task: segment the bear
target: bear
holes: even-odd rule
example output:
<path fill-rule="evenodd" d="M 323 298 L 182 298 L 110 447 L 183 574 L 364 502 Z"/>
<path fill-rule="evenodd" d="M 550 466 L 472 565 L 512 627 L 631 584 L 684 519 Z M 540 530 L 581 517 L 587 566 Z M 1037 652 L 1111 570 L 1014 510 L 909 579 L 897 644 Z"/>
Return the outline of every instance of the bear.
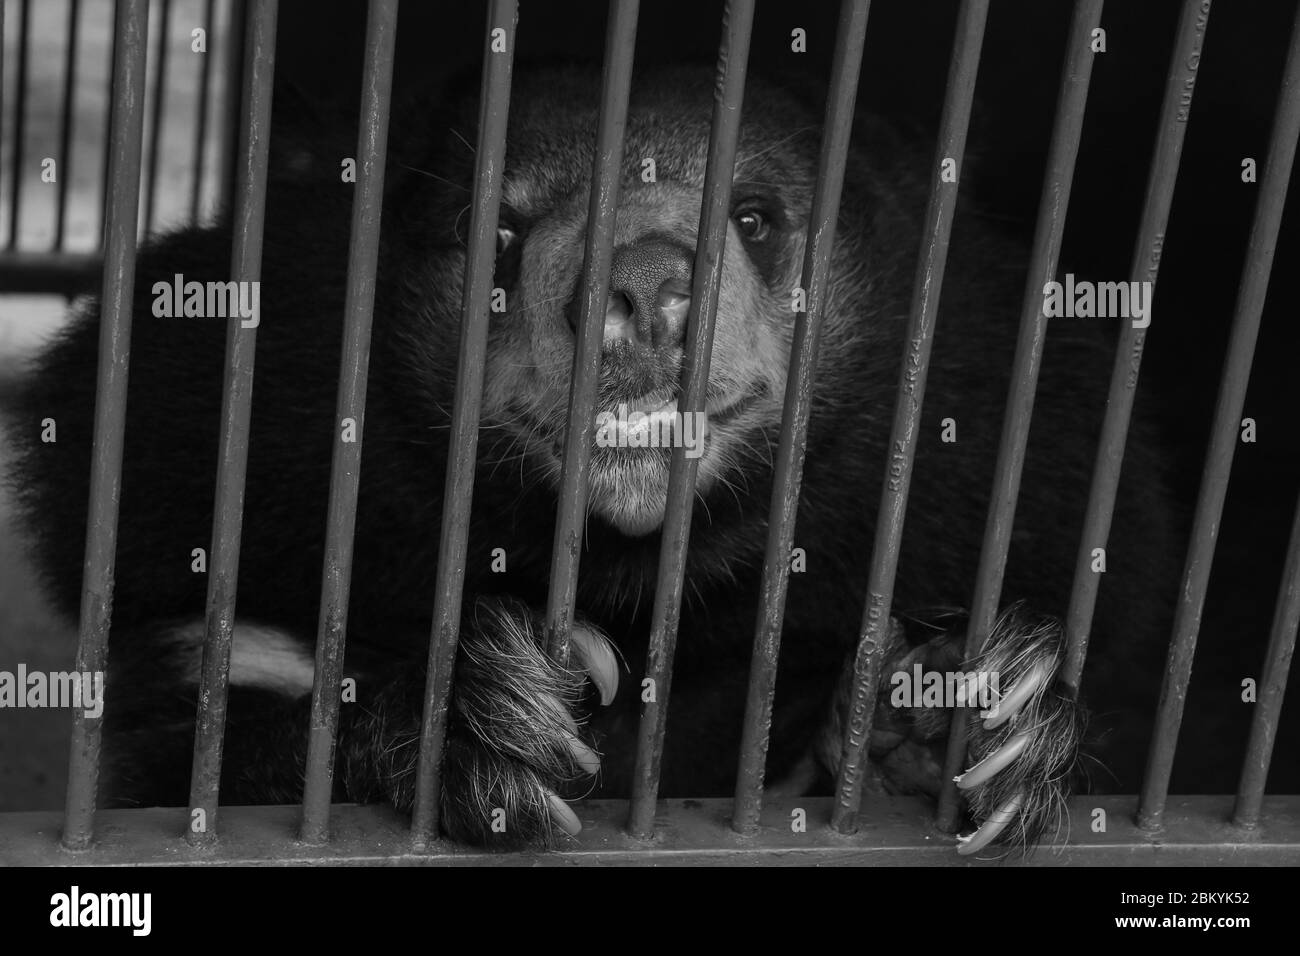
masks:
<path fill-rule="evenodd" d="M 449 839 L 493 847 L 552 846 L 580 825 L 566 798 L 629 793 L 641 677 L 655 587 L 670 449 L 594 446 L 570 665 L 549 659 L 541 639 L 577 318 L 600 74 L 583 66 L 518 70 L 511 98 L 494 282 L 508 306 L 491 318 L 460 633 L 442 774 L 441 827 Z M 386 182 L 344 664 L 358 698 L 341 706 L 334 799 L 412 807 L 456 367 L 469 206 L 475 172 L 476 96 L 452 90 L 393 122 Z M 725 251 L 661 781 L 661 796 L 726 796 L 734 785 L 782 405 L 821 134 L 817 99 L 753 74 L 747 84 Z M 341 346 L 351 187 L 339 183 L 335 154 L 297 150 L 292 170 L 273 171 L 267 207 L 237 609 L 220 799 L 227 805 L 301 800 Z M 188 795 L 206 585 L 190 554 L 210 544 L 227 319 L 154 315 L 157 284 L 229 279 L 230 224 L 165 234 L 142 247 L 137 270 L 105 723 L 105 805 L 184 805 Z M 857 116 L 835 239 L 795 540 L 807 569 L 791 575 L 767 763 L 768 783 L 795 779 L 835 713 L 837 689 L 857 643 L 931 161 L 879 119 Z M 959 660 L 960 614 L 973 589 L 1014 350 L 1027 255 L 975 207 L 962 204 L 956 217 L 897 577 L 891 661 Z M 712 72 L 685 65 L 638 74 L 631 100 L 596 411 L 640 411 L 656 421 L 676 411 L 710 127 Z M 1164 486 L 1159 436 L 1138 405 L 1082 687 L 1112 731 L 1092 743 L 1120 787 L 1136 786 L 1176 571 L 1170 562 L 1178 526 Z M 1055 614 L 1066 605 L 1113 349 L 1113 329 L 1080 319 L 1050 324 L 1003 594 Z M 89 300 L 36 361 L 10 414 L 17 454 L 12 481 L 41 580 L 54 605 L 71 618 L 79 607 L 94 399 L 98 304 Z M 948 711 L 920 722 L 882 714 L 885 736 L 914 736 L 922 751 L 942 745 Z M 936 792 L 938 763 L 913 762 L 880 785 L 898 792 Z M 1055 780 L 1074 758 L 1058 751 L 1040 772 Z M 35 422 L 56 419 L 58 443 L 41 443 Z M 828 788 L 826 759 L 808 789 Z M 505 809 L 505 833 L 490 827 L 494 808 Z M 654 159 L 654 182 L 641 178 L 644 159 Z M 940 438 L 952 418 L 957 440 Z"/>

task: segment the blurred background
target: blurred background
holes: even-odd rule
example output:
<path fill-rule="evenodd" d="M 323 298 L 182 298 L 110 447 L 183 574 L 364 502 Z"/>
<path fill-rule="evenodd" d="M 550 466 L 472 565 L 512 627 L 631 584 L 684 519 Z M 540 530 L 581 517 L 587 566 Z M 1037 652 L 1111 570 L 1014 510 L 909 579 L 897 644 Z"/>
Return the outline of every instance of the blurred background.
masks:
<path fill-rule="evenodd" d="M 1258 186 L 1240 181 L 1242 158 L 1264 159 L 1295 4 L 1286 0 L 1218 0 L 1209 21 L 1137 401 L 1162 416 L 1182 501 L 1194 499 Z M 31 352 L 64 321 L 70 298 L 97 287 L 111 48 L 112 0 L 3 0 L 3 103 L 0 112 L 0 404 Z M 1297 297 L 1289 286 L 1300 260 L 1299 190 L 1291 191 L 1245 413 L 1257 421 L 1258 441 L 1238 448 L 1189 706 L 1218 694 L 1239 694 L 1241 677 L 1257 675 L 1300 479 Z M 152 0 L 141 219 L 141 234 L 213 221 L 229 197 L 233 75 L 239 75 L 239 0 Z M 1175 0 L 1109 4 L 1103 18 L 1107 46 L 1096 62 L 1059 271 L 1108 281 L 1127 277 L 1179 6 Z M 983 52 L 963 188 L 990 217 L 1027 244 L 1032 237 L 1071 7 L 1065 0 L 993 0 Z M 354 142 L 366 11 L 360 0 L 282 0 L 278 29 L 275 126 L 277 142 L 326 129 Z M 958 3 L 954 0 L 874 0 L 859 99 L 924 144 L 936 135 Z M 393 134 L 447 79 L 478 68 L 485 4 L 407 1 L 400 13 Z M 0 494 L 0 670 L 71 668 L 76 627 L 53 619 L 41 601 L 13 530 L 8 501 Z M 63 710 L 0 711 L 0 811 L 61 807 L 70 716 Z M 761 0 L 758 9 L 750 70 L 825 82 L 839 6 L 832 0 Z M 518 60 L 600 60 L 606 5 L 602 0 L 521 0 Z M 642 4 L 636 65 L 716 58 L 721 0 L 655 0 Z M 1205 761 L 1224 761 L 1185 733 L 1173 790 L 1201 793 Z M 1285 719 L 1274 762 L 1294 771 L 1300 738 Z M 794 28 L 807 30 L 807 53 L 792 53 L 789 38 Z M 42 182 L 42 160 L 58 161 L 58 182 Z M 1243 705 L 1232 729 L 1243 743 L 1250 709 Z M 192 51 L 192 30 L 205 29 L 206 53 Z M 0 434 L 0 471 L 7 454 Z"/>

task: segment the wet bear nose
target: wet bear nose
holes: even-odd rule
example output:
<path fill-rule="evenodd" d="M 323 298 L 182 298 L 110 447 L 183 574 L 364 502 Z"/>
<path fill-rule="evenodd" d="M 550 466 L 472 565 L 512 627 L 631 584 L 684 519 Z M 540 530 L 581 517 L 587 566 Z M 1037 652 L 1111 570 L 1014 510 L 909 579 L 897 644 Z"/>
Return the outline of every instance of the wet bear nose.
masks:
<path fill-rule="evenodd" d="M 606 345 L 623 341 L 661 348 L 677 347 L 684 338 L 691 297 L 693 251 L 680 244 L 669 240 L 651 239 L 617 249 L 611 269 L 610 292 L 606 305 L 604 339 Z"/>

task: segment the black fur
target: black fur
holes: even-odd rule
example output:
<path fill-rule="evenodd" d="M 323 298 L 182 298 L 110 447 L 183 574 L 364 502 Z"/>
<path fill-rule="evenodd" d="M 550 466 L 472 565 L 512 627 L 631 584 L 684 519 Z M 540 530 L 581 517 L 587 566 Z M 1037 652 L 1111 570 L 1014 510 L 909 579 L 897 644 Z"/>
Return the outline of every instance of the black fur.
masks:
<path fill-rule="evenodd" d="M 432 106 L 395 122 L 376 304 L 348 629 L 349 666 L 360 674 L 357 704 L 343 704 L 338 796 L 408 805 L 429 631 L 457 344 L 476 109 L 473 99 Z M 812 742 L 858 629 L 930 163 L 862 116 L 845 189 L 796 537 L 809 566 L 790 580 L 768 778 L 783 777 Z M 210 545 L 225 330 L 221 319 L 153 318 L 151 284 L 179 272 L 192 279 L 227 279 L 231 235 L 226 227 L 185 230 L 148 245 L 138 266 L 110 665 L 109 746 L 114 756 L 114 803 L 184 803 L 195 691 L 166 665 L 162 624 L 202 617 L 207 579 L 190 571 L 190 550 Z M 275 176 L 269 196 L 237 614 L 314 641 L 339 362 L 351 188 L 338 182 L 338 154 L 319 145 L 305 162 Z M 958 213 L 933 356 L 894 604 L 900 609 L 969 603 L 991 485 L 1028 258 L 970 208 Z M 446 819 L 452 835 L 485 840 L 484 801 L 519 799 L 508 840 L 547 837 L 536 788 L 566 767 L 553 728 L 530 726 L 544 769 L 474 732 L 471 711 L 514 659 L 501 654 L 503 634 L 526 634 L 544 605 L 555 513 L 554 488 L 518 449 L 505 412 L 485 418 L 469 542 L 462 648 L 448 753 Z M 776 423 L 768 421 L 750 435 L 743 468 L 709 489 L 694 515 L 661 794 L 698 796 L 731 794 L 767 522 Z M 1152 435 L 1139 410 L 1125 465 L 1085 683 L 1101 713 L 1097 723 L 1125 728 L 1100 750 L 1122 787 L 1135 787 L 1173 581 L 1174 530 Z M 1064 611 L 1112 354 L 1111 320 L 1058 319 L 1049 332 L 1004 593 L 1044 611 Z M 59 609 L 74 616 L 79 600 L 97 343 L 97 306 L 91 302 L 39 360 L 12 419 L 20 453 L 14 477 L 43 582 Z M 582 557 L 577 609 L 614 640 L 631 669 L 613 706 L 592 718 L 603 761 L 599 793 L 620 796 L 627 788 L 660 536 L 628 536 L 593 514 Z M 776 308 L 764 321 L 789 324 L 789 287 L 797 282 L 819 141 L 819 110 L 754 78 L 746 92 L 743 177 L 761 185 L 778 229 L 760 254 L 741 249 Z M 507 176 L 524 184 L 506 212 L 525 247 L 557 201 L 587 194 L 597 99 L 595 73 L 518 74 L 511 111 Z M 234 803 L 298 798 L 308 705 L 238 687 L 232 693 L 222 798 Z M 626 196 L 637 189 L 640 157 L 655 156 L 660 180 L 700 187 L 712 85 L 707 72 L 666 72 L 638 79 L 628 133 Z M 540 682 L 534 697 L 577 694 L 572 676 L 523 651 Z M 505 774 L 502 791 L 478 799 L 470 790 L 483 773 Z M 493 319 L 495 337 L 529 320 L 515 311 Z M 565 250 L 568 289 L 575 290 L 581 246 Z M 39 421 L 57 419 L 58 444 L 39 442 Z M 940 443 L 940 419 L 957 419 L 958 442 Z M 507 550 L 508 572 L 490 573 L 492 548 Z M 654 374 L 671 379 L 680 362 L 669 355 Z M 759 319 L 722 312 L 718 327 Z"/>

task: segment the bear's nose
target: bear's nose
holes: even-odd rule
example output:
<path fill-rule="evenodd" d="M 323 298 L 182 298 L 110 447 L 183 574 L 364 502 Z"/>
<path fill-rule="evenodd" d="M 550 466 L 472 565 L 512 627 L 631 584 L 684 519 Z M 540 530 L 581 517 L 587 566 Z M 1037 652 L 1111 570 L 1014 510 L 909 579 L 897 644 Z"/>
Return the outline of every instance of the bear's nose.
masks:
<path fill-rule="evenodd" d="M 621 341 L 659 348 L 675 348 L 683 341 L 690 306 L 693 251 L 671 240 L 650 239 L 616 249 L 611 271 L 610 292 L 606 305 L 604 339 L 606 345 Z"/>

